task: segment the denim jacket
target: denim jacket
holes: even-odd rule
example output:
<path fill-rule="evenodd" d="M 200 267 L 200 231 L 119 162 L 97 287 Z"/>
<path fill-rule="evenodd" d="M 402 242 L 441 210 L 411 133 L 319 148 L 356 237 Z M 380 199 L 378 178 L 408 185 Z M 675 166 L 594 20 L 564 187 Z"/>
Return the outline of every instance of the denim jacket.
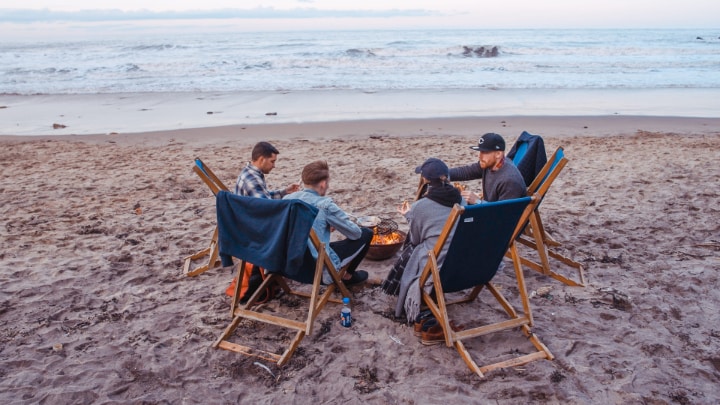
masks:
<path fill-rule="evenodd" d="M 348 215 L 338 206 L 334 202 L 331 197 L 321 196 L 315 191 L 311 189 L 305 189 L 300 191 L 286 195 L 283 199 L 299 199 L 311 205 L 316 207 L 319 211 L 312 226 L 318 237 L 325 246 L 331 261 L 337 270 L 341 267 L 341 261 L 338 255 L 330 248 L 331 228 L 333 228 L 349 239 L 356 240 L 360 238 L 362 234 L 360 227 L 351 221 Z M 311 242 L 308 241 L 313 257 L 317 259 L 318 253 L 313 247 Z M 323 282 L 327 284 L 332 281 L 329 276 L 323 275 Z"/>

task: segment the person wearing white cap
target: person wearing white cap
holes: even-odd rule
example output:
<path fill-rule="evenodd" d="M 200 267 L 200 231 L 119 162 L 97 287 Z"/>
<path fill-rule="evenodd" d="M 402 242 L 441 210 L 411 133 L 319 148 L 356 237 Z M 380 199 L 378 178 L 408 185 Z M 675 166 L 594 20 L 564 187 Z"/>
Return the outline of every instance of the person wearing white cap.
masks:
<path fill-rule="evenodd" d="M 480 137 L 477 146 L 469 147 L 478 152 L 478 162 L 469 165 L 453 168 L 449 170 L 450 181 L 464 181 L 482 179 L 482 196 L 470 191 L 463 191 L 462 195 L 469 204 L 474 204 L 483 201 L 491 202 L 522 197 L 526 195 L 526 187 L 522 175 L 510 159 L 505 156 L 505 141 L 498 133 L 486 133 Z"/>

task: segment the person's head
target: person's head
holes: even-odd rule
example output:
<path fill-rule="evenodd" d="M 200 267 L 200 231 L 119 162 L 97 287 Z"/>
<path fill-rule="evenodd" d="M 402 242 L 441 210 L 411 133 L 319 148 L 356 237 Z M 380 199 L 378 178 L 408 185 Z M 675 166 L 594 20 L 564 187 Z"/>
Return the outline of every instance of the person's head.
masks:
<path fill-rule="evenodd" d="M 471 146 L 470 148 L 479 152 L 478 157 L 479 163 L 482 169 L 493 168 L 504 159 L 505 153 L 504 153 L 506 145 L 504 139 L 499 134 L 493 133 L 486 133 L 480 137 L 477 146 Z"/>
<path fill-rule="evenodd" d="M 325 195 L 329 186 L 329 167 L 326 161 L 314 161 L 305 166 L 302 171 L 302 180 L 305 185 L 306 186 L 316 191 L 321 195 Z"/>
<path fill-rule="evenodd" d="M 267 142 L 259 142 L 254 147 L 252 151 L 251 158 L 252 164 L 259 169 L 262 173 L 267 174 L 274 168 L 279 152 L 274 146 Z"/>
<path fill-rule="evenodd" d="M 431 184 L 439 184 L 448 180 L 449 176 L 449 168 L 442 160 L 435 158 L 429 158 L 421 165 L 415 168 L 415 172 L 418 173 Z"/>

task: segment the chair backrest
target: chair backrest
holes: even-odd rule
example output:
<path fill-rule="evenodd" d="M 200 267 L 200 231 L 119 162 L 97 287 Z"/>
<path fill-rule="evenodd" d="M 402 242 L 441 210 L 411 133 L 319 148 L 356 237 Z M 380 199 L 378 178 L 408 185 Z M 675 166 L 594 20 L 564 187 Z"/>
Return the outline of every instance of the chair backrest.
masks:
<path fill-rule="evenodd" d="M 210 188 L 214 195 L 217 195 L 219 191 L 230 191 L 223 183 L 214 173 L 200 158 L 196 158 L 192 169 L 206 184 Z"/>
<path fill-rule="evenodd" d="M 272 273 L 279 273 L 292 279 L 300 276 L 304 281 L 305 263 L 307 256 L 308 244 L 313 222 L 318 212 L 316 208 L 298 199 L 284 200 L 277 200 L 257 198 L 236 195 L 227 191 L 221 191 L 216 195 L 220 254 L 230 255 L 257 265 Z"/>
<path fill-rule="evenodd" d="M 450 244 L 440 271 L 440 278 L 444 292 L 455 292 L 489 282 L 496 274 L 498 267 L 510 245 L 522 228 L 518 225 L 525 222 L 536 205 L 537 197 L 525 197 L 521 198 L 480 204 L 465 207 L 455 206 L 446 226 L 453 220 L 456 225 L 451 241 L 447 242 L 445 238 L 441 238 L 435 246 L 436 257 L 445 242 Z"/>
<path fill-rule="evenodd" d="M 537 193 L 542 200 L 550 186 L 555 179 L 568 162 L 568 160 L 564 155 L 564 150 L 562 147 L 558 147 L 536 178 L 530 185 L 528 188 L 528 194 L 533 194 Z"/>

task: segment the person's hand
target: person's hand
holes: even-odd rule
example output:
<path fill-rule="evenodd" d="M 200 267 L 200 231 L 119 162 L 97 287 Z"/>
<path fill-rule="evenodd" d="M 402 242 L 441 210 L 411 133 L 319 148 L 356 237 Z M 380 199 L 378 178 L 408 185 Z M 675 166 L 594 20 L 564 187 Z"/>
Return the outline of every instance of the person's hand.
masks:
<path fill-rule="evenodd" d="M 398 208 L 398 212 L 404 216 L 410 209 L 410 205 L 407 200 L 402 203 L 401 207 Z"/>
<path fill-rule="evenodd" d="M 467 203 L 471 205 L 475 204 L 480 201 L 480 197 L 479 195 L 467 190 L 461 192 L 462 197 L 466 200 Z"/>
<path fill-rule="evenodd" d="M 300 185 L 298 184 L 290 184 L 285 190 L 287 194 L 288 194 L 299 191 L 300 189 Z"/>

